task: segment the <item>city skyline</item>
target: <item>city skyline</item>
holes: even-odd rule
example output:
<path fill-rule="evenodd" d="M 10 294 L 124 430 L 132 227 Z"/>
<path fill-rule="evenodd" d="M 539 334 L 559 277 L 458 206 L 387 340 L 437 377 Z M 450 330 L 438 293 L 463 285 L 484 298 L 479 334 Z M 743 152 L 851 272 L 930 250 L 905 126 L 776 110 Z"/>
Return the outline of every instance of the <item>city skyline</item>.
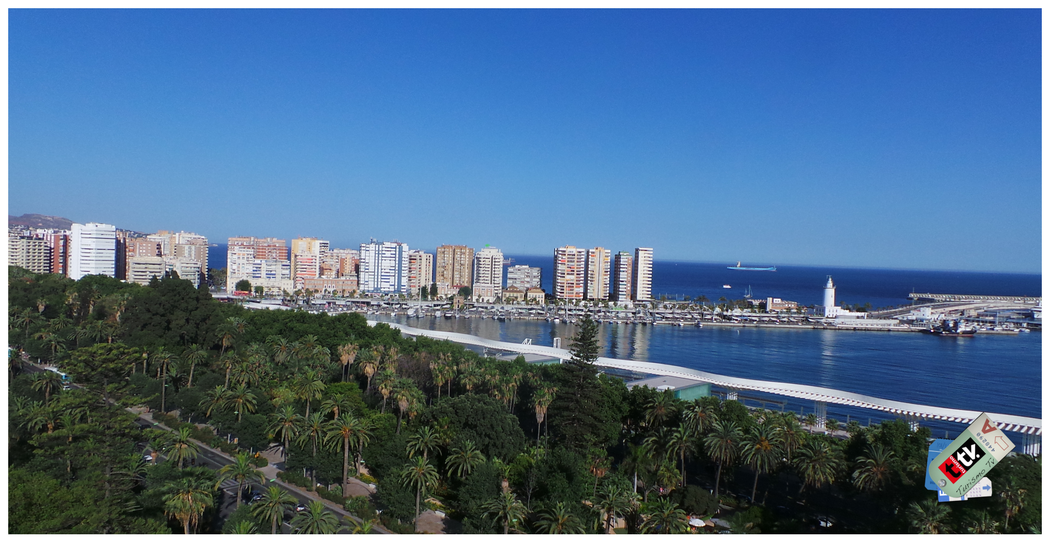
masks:
<path fill-rule="evenodd" d="M 352 247 L 369 238 L 404 241 L 412 248 L 454 244 L 499 247 L 505 255 L 543 255 L 566 243 L 615 251 L 657 246 L 660 260 L 778 265 L 823 265 L 906 269 L 1041 272 L 1041 115 L 1040 16 L 1037 10 L 926 10 L 380 11 L 12 10 L 9 14 L 9 214 L 42 213 L 147 232 L 170 228 L 198 232 L 215 241 L 241 235 L 324 238 L 335 247 Z"/>

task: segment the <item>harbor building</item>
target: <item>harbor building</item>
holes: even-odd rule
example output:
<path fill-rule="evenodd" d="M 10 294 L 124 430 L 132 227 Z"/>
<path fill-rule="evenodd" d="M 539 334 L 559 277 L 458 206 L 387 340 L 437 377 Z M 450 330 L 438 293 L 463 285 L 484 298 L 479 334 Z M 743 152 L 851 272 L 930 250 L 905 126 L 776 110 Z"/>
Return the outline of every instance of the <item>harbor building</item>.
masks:
<path fill-rule="evenodd" d="M 503 254 L 499 249 L 491 247 L 485 247 L 475 253 L 474 264 L 472 294 L 474 301 L 489 303 L 499 300 L 502 296 L 503 262 Z"/>
<path fill-rule="evenodd" d="M 294 292 L 294 281 L 292 275 L 291 263 L 288 259 L 288 248 L 283 239 L 267 238 L 248 237 L 228 237 L 227 266 L 227 292 L 232 294 L 238 281 L 247 280 L 255 287 L 261 286 L 266 294 L 280 295 Z"/>
<path fill-rule="evenodd" d="M 653 248 L 636 248 L 633 265 L 632 292 L 632 299 L 635 301 L 648 301 L 652 299 L 652 282 Z"/>
<path fill-rule="evenodd" d="M 472 280 L 474 260 L 474 249 L 461 245 L 444 245 L 437 247 L 434 266 L 434 276 L 439 296 L 448 296 L 457 294 L 460 288 L 472 286 Z"/>
<path fill-rule="evenodd" d="M 116 271 L 117 239 L 115 226 L 111 225 L 91 222 L 86 224 L 73 223 L 70 235 L 69 278 L 77 281 L 88 275 L 104 275 L 116 278 Z"/>
<path fill-rule="evenodd" d="M 8 261 L 10 266 L 17 266 L 41 274 L 50 273 L 52 261 L 51 256 L 51 247 L 47 240 L 35 237 L 19 235 L 9 235 L 9 246 Z"/>
<path fill-rule="evenodd" d="M 418 296 L 420 288 L 429 288 L 434 281 L 434 255 L 420 250 L 413 250 L 408 252 L 409 259 L 408 280 L 409 291 L 412 296 Z"/>
<path fill-rule="evenodd" d="M 610 251 L 601 247 L 588 250 L 585 273 L 586 279 L 584 298 L 590 300 L 608 300 L 610 289 L 610 268 L 611 264 Z"/>
<path fill-rule="evenodd" d="M 553 273 L 553 295 L 556 299 L 567 300 L 580 300 L 584 298 L 585 290 L 587 250 L 570 245 L 555 249 Z"/>
<path fill-rule="evenodd" d="M 823 305 L 816 307 L 815 311 L 817 315 L 823 317 L 826 322 L 838 327 L 867 328 L 887 328 L 899 325 L 899 319 L 878 319 L 868 318 L 867 313 L 849 311 L 834 305 L 836 288 L 830 274 L 824 288 Z"/>
<path fill-rule="evenodd" d="M 360 257 L 359 290 L 364 293 L 394 294 L 399 293 L 406 294 L 408 290 L 408 256 L 409 248 L 406 244 L 399 242 L 384 242 L 380 243 L 373 239 L 368 243 L 360 244 Z"/>
<path fill-rule="evenodd" d="M 539 267 L 532 267 L 524 265 L 517 265 L 507 268 L 506 279 L 506 284 L 507 288 L 514 287 L 521 289 L 523 293 L 530 288 L 541 288 L 542 274 L 542 269 Z"/>
<path fill-rule="evenodd" d="M 612 290 L 612 300 L 616 302 L 623 303 L 630 302 L 632 295 L 633 257 L 629 252 L 622 251 L 615 254 L 612 270 L 611 288 Z"/>
<path fill-rule="evenodd" d="M 626 383 L 627 388 L 630 389 L 636 386 L 645 386 L 656 390 L 660 392 L 667 391 L 672 391 L 675 397 L 684 401 L 692 401 L 701 398 L 711 396 L 711 384 L 678 377 L 666 376 L 654 376 L 639 380 Z"/>

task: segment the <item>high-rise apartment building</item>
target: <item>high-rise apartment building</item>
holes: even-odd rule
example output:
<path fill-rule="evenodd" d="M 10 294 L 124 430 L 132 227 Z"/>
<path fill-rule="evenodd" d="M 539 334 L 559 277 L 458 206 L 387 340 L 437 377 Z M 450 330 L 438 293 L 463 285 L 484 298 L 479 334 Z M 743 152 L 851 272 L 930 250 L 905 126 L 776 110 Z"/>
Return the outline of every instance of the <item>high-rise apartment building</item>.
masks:
<path fill-rule="evenodd" d="M 618 302 L 626 302 L 631 301 L 632 293 L 632 288 L 633 266 L 634 260 L 631 254 L 627 252 L 621 251 L 616 254 L 614 260 L 612 276 L 612 300 Z"/>
<path fill-rule="evenodd" d="M 394 242 L 388 242 L 378 243 L 374 239 L 369 243 L 360 244 L 359 287 L 360 291 L 366 293 L 408 293 L 408 255 L 409 249 L 406 243 Z"/>
<path fill-rule="evenodd" d="M 291 246 L 292 266 L 292 273 L 295 280 L 296 288 L 302 288 L 304 279 L 320 278 L 322 258 L 329 251 L 329 241 L 313 238 L 297 238 L 292 240 Z"/>
<path fill-rule="evenodd" d="M 474 254 L 474 249 L 461 245 L 444 245 L 437 247 L 434 266 L 435 274 L 435 281 L 438 291 L 438 295 L 444 296 L 456 294 L 460 288 L 472 286 L 472 281 Z"/>
<path fill-rule="evenodd" d="M 485 247 L 475 253 L 473 277 L 472 296 L 475 301 L 493 302 L 502 297 L 503 257 L 502 252 L 498 249 L 490 247 Z"/>
<path fill-rule="evenodd" d="M 408 285 L 411 295 L 415 296 L 419 294 L 420 288 L 429 288 L 433 282 L 434 266 L 434 255 L 425 252 L 421 250 L 413 250 L 408 252 L 409 260 Z"/>
<path fill-rule="evenodd" d="M 123 266 L 118 275 L 122 273 L 125 280 L 146 285 L 153 276 L 162 277 L 165 273 L 176 272 L 181 279 L 189 280 L 195 287 L 207 279 L 208 263 L 208 241 L 206 237 L 194 233 L 182 232 L 175 233 L 163 230 L 143 237 L 123 239 L 123 258 L 117 261 Z M 155 258 L 160 258 L 162 263 L 158 274 Z M 118 246 L 122 242 L 118 234 Z"/>
<path fill-rule="evenodd" d="M 599 247 L 587 251 L 586 271 L 585 298 L 591 300 L 608 300 L 610 288 L 610 268 L 611 262 L 609 250 Z"/>
<path fill-rule="evenodd" d="M 647 301 L 652 299 L 652 282 L 653 248 L 636 248 L 635 253 L 633 274 L 632 299 L 636 301 Z"/>
<path fill-rule="evenodd" d="M 52 236 L 50 241 L 51 255 L 52 260 L 50 270 L 52 274 L 68 275 L 69 251 L 69 242 L 70 236 L 68 231 L 61 233 L 56 233 Z"/>
<path fill-rule="evenodd" d="M 41 238 L 17 235 L 9 235 L 9 252 L 8 257 L 10 265 L 23 268 L 39 274 L 46 274 L 51 272 L 52 261 L 51 256 L 51 247 L 47 240 Z"/>
<path fill-rule="evenodd" d="M 73 223 L 70 235 L 69 278 L 77 281 L 87 275 L 102 275 L 116 277 L 116 227 L 108 224 L 92 223 L 83 224 Z"/>
<path fill-rule="evenodd" d="M 553 294 L 556 299 L 570 300 L 584 298 L 585 290 L 587 250 L 573 246 L 565 246 L 556 249 L 554 254 L 553 281 Z"/>
<path fill-rule="evenodd" d="M 261 286 L 265 293 L 279 294 L 294 292 L 294 282 L 288 257 L 288 249 L 284 239 L 245 237 L 230 237 L 228 241 L 227 264 L 227 293 L 233 293 L 238 282 L 247 279 L 253 287 Z"/>
<path fill-rule="evenodd" d="M 507 268 L 506 281 L 507 288 L 514 286 L 525 292 L 530 288 L 541 288 L 542 274 L 542 269 L 539 267 L 531 267 L 524 265 L 516 265 L 511 267 Z"/>

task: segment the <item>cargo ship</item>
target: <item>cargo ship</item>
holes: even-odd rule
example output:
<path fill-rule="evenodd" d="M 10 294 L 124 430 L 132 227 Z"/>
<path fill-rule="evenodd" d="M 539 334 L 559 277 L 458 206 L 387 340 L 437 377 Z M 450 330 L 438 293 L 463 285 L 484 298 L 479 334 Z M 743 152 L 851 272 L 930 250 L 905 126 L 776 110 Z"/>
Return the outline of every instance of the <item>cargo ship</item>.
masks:
<path fill-rule="evenodd" d="M 729 266 L 726 268 L 730 270 L 753 271 L 776 271 L 776 266 L 766 267 L 745 267 L 740 264 L 739 260 L 736 266 Z"/>

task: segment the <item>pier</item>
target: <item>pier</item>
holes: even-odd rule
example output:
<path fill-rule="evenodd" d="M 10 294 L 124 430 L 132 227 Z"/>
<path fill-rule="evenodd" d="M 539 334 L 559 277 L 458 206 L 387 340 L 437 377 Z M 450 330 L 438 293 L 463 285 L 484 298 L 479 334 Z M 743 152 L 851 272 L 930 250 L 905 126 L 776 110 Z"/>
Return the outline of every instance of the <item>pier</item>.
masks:
<path fill-rule="evenodd" d="M 909 293 L 908 298 L 916 302 L 935 303 L 966 303 L 989 304 L 1006 304 L 1023 306 L 1027 307 L 1036 306 L 1041 306 L 1041 297 L 1017 296 L 960 295 L 954 294 Z"/>

